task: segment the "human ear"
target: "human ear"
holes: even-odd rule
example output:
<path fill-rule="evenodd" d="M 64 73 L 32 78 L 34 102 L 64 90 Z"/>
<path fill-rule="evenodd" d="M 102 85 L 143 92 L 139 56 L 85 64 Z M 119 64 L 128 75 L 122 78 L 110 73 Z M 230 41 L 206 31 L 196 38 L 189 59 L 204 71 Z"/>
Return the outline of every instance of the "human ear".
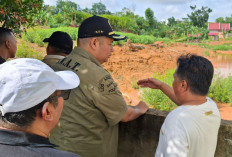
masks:
<path fill-rule="evenodd" d="M 42 111 L 42 118 L 47 121 L 52 121 L 53 119 L 52 110 L 51 112 L 51 107 L 49 106 L 53 105 L 48 102 L 47 102 L 43 105 L 42 109 L 41 113 Z"/>
<path fill-rule="evenodd" d="M 98 45 L 99 42 L 97 38 L 91 38 L 90 43 L 90 47 L 95 50 L 97 49 Z"/>
<path fill-rule="evenodd" d="M 186 81 L 187 80 L 182 80 L 181 83 L 181 87 L 183 91 L 186 91 L 188 89 L 188 85 Z"/>
<path fill-rule="evenodd" d="M 8 49 L 10 49 L 11 45 L 10 41 L 8 39 L 7 41 L 6 39 L 5 44 Z"/>

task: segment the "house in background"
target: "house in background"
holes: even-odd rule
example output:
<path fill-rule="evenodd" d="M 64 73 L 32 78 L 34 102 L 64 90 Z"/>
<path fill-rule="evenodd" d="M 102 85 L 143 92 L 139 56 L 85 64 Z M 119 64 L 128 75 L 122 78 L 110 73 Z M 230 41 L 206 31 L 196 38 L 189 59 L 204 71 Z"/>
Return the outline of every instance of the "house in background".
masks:
<path fill-rule="evenodd" d="M 231 27 L 230 23 L 209 23 L 208 26 L 209 33 L 208 34 L 209 36 L 213 36 L 213 40 L 218 40 L 220 38 L 225 38 L 230 36 L 231 35 L 227 32 L 230 30 L 232 30 L 232 25 Z"/>

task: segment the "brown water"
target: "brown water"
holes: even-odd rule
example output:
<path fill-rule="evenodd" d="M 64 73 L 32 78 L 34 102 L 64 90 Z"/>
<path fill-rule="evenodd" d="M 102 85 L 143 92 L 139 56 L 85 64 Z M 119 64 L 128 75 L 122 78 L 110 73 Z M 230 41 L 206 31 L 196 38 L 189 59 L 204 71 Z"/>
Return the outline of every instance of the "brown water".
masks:
<path fill-rule="evenodd" d="M 213 65 L 215 69 L 215 73 L 216 73 L 225 77 L 230 76 L 228 75 L 232 75 L 232 55 L 230 54 L 217 54 L 219 55 L 215 55 L 212 59 L 210 59 L 213 64 Z"/>

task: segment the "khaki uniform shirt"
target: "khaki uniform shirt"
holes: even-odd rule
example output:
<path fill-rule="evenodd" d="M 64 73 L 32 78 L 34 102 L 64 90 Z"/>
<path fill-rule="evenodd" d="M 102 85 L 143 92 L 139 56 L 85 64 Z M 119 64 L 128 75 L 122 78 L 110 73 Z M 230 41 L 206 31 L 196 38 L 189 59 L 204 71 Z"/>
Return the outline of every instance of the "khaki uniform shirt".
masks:
<path fill-rule="evenodd" d="M 123 97 L 116 84 L 110 75 L 92 55 L 80 48 L 76 47 L 69 56 L 62 60 L 52 67 L 55 71 L 64 70 L 71 70 L 77 73 L 80 79 L 80 86 L 70 91 L 69 99 L 64 104 L 64 108 L 58 125 L 52 132 L 50 138 L 51 142 L 60 146 L 60 149 L 76 153 L 84 157 L 117 157 L 118 141 L 118 124 L 125 114 L 127 110 L 127 105 Z"/>
<path fill-rule="evenodd" d="M 50 67 L 55 64 L 60 60 L 66 57 L 59 55 L 46 55 L 43 60 L 43 62 L 50 66 Z"/>

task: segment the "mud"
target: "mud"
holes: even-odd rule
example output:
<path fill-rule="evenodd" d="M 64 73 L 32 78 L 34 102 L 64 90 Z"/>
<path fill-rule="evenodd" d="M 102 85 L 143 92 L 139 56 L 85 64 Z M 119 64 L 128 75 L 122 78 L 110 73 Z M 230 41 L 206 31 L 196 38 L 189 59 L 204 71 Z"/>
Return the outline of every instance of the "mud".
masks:
<path fill-rule="evenodd" d="M 172 43 L 168 45 L 163 43 L 162 42 L 162 46 L 154 44 L 150 45 L 136 45 L 146 47 L 143 49 L 138 49 L 137 51 L 133 51 L 128 48 L 128 45 L 120 46 L 114 46 L 114 52 L 108 62 L 103 64 L 103 65 L 111 74 L 117 83 L 119 88 L 124 95 L 125 99 L 129 105 L 136 105 L 139 101 L 139 90 L 132 88 L 133 85 L 137 80 L 146 78 L 151 77 L 154 72 L 162 74 L 168 70 L 172 69 L 176 67 L 176 59 L 182 54 L 192 53 L 200 55 L 210 59 L 212 58 L 204 56 L 204 51 L 207 49 L 194 45 L 189 45 L 182 43 Z M 232 107 L 228 104 L 217 103 L 221 114 L 222 119 L 228 120 L 232 120 Z M 214 41 L 209 44 L 214 45 L 221 44 L 230 42 L 232 41 Z M 231 53 L 231 51 L 226 52 L 226 51 L 222 52 L 222 51 L 215 52 L 207 50 L 212 57 L 216 53 Z"/>

